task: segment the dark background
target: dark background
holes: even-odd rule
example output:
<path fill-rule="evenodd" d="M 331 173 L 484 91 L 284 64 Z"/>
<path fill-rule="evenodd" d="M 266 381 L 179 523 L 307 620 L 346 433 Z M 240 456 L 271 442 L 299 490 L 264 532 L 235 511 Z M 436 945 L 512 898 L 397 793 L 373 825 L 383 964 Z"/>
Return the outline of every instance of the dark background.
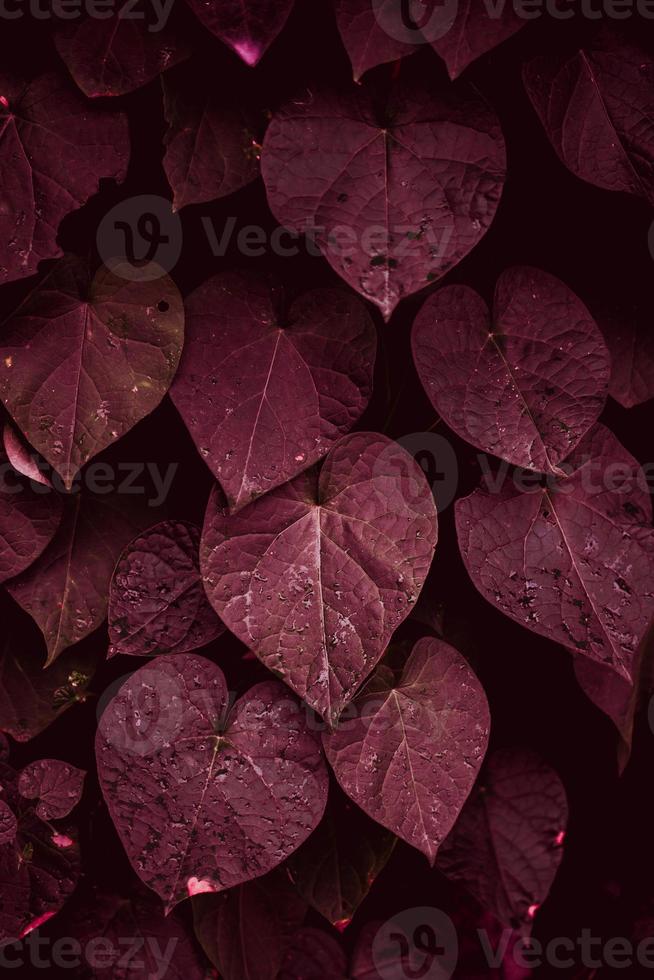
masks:
<path fill-rule="evenodd" d="M 653 735 L 644 716 L 638 720 L 632 760 L 620 779 L 616 767 L 616 734 L 609 720 L 590 703 L 576 684 L 570 653 L 515 624 L 485 602 L 470 583 L 457 550 L 451 505 L 440 516 L 440 540 L 425 592 L 428 603 L 444 617 L 445 630 L 474 665 L 486 690 L 492 713 L 492 747 L 517 745 L 535 749 L 560 773 L 570 800 L 570 818 L 563 861 L 553 889 L 536 920 L 535 937 L 578 936 L 585 926 L 604 938 L 632 935 L 633 920 L 651 903 L 654 871 Z M 581 20 L 553 22 L 542 17 L 476 63 L 463 75 L 493 106 L 501 119 L 508 150 L 508 178 L 496 220 L 479 245 L 443 282 L 467 282 L 490 301 L 498 273 L 511 264 L 531 264 L 562 278 L 598 316 L 612 307 L 652 328 L 654 261 L 648 250 L 648 231 L 654 216 L 644 201 L 595 189 L 572 176 L 555 156 L 524 93 L 520 73 L 523 62 L 541 51 L 574 48 L 595 26 Z M 288 24 L 256 70 L 246 68 L 178 3 L 178 29 L 193 39 L 196 82 L 256 108 L 263 125 L 265 115 L 305 87 L 350 84 L 351 71 L 328 0 L 298 0 Z M 93 744 L 98 698 L 111 682 L 139 666 L 142 661 L 120 657 L 100 667 L 87 702 L 70 710 L 41 736 L 11 752 L 15 767 L 42 757 L 60 757 L 89 770 L 87 790 L 79 810 L 85 875 L 79 894 L 93 884 L 128 894 L 136 882 L 99 795 L 94 773 Z M 184 296 L 218 269 L 253 263 L 278 275 L 289 299 L 317 285 L 343 285 L 324 259 L 314 257 L 243 259 L 233 243 L 225 259 L 212 257 L 200 219 L 207 214 L 219 230 L 229 216 L 238 215 L 237 227 L 256 223 L 271 231 L 276 227 L 260 181 L 226 199 L 182 211 L 184 252 L 172 274 Z M 120 188 L 108 183 L 86 207 L 64 220 L 59 239 L 64 249 L 93 256 L 96 226 L 116 202 L 141 193 L 171 196 L 161 165 L 163 123 L 160 83 L 111 101 L 129 114 L 133 150 L 128 178 Z M 413 369 L 409 348 L 410 326 L 424 295 L 404 300 L 387 326 L 374 310 L 380 340 L 375 397 L 357 428 L 380 430 L 395 438 L 428 430 L 438 421 Z M 168 399 L 102 458 L 180 464 L 165 510 L 168 516 L 201 522 L 212 480 Z M 461 897 L 419 854 L 401 842 L 343 938 L 350 948 L 361 924 L 413 906 L 433 905 L 455 914 Z M 61 65 L 51 42 L 51 23 L 25 20 L 0 24 L 0 65 L 19 65 L 27 75 Z M 642 464 L 652 460 L 653 403 L 626 411 L 610 400 L 602 419 Z M 243 646 L 229 635 L 204 651 L 225 669 L 231 689 L 244 690 L 264 670 L 255 662 L 242 660 Z M 0 603 L 2 630 L 17 633 L 36 659 L 44 655 L 40 634 L 29 618 L 4 594 Z M 481 478 L 475 452 L 441 424 L 437 431 L 451 440 L 459 460 L 459 497 L 473 491 Z M 420 49 L 400 70 L 416 70 L 428 88 L 449 85 L 443 63 L 430 49 Z M 0 289 L 0 316 L 6 315 L 32 284 L 23 280 Z M 615 27 L 653 48 L 651 22 L 628 21 Z M 65 911 L 44 928 L 43 934 L 67 935 Z M 108 641 L 104 627 L 85 641 L 103 656 Z M 393 66 L 383 66 L 368 75 L 391 83 Z M 408 622 L 400 635 L 414 638 L 426 630 Z M 543 968 L 536 976 L 589 974 Z"/>

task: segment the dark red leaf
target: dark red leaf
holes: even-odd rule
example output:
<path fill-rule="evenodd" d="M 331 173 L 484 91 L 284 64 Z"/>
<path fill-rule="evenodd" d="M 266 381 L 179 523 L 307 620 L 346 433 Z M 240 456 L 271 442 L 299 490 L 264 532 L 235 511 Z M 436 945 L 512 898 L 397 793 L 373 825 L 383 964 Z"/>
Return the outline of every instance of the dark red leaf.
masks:
<path fill-rule="evenodd" d="M 5 76 L 0 77 L 0 163 L 3 173 L 0 195 L 0 283 L 32 275 L 41 260 L 62 255 L 56 239 L 59 224 L 67 214 L 79 208 L 97 191 L 100 178 L 107 177 L 120 182 L 125 178 L 129 154 L 127 119 L 123 114 L 91 107 L 67 79 L 49 73 L 31 82 Z"/>
<path fill-rule="evenodd" d="M 490 722 L 488 707 L 483 689 L 467 663 L 455 649 L 440 640 L 425 637 L 416 644 L 397 683 L 388 668 L 381 666 L 358 697 L 337 731 L 322 736 L 326 754 L 342 788 L 369 816 L 424 853 L 432 865 L 438 848 L 453 825 L 474 783 L 487 747 Z"/>
<path fill-rule="evenodd" d="M 300 849 L 289 860 L 289 870 L 298 890 L 308 903 L 339 929 L 344 929 L 349 923 L 391 855 L 396 842 L 395 836 L 369 819 L 349 802 L 344 803 L 334 794 L 319 826 Z"/>
<path fill-rule="evenodd" d="M 146 84 L 189 55 L 189 48 L 176 25 L 171 25 L 167 17 L 171 8 L 156 15 L 152 6 L 140 0 L 120 0 L 103 10 L 102 19 L 92 14 L 69 21 L 57 29 L 54 39 L 57 50 L 80 89 L 89 97 L 116 96 L 128 93 Z"/>
<path fill-rule="evenodd" d="M 347 980 L 347 962 L 345 954 L 337 939 L 322 930 L 310 927 L 305 927 L 296 933 L 291 947 L 288 951 L 281 971 L 277 980 Z"/>
<path fill-rule="evenodd" d="M 252 687 L 229 711 L 229 694 L 222 671 L 208 660 L 190 654 L 157 659 L 132 674 L 103 713 L 95 742 L 100 782 L 109 811 L 132 865 L 142 880 L 160 896 L 169 909 L 190 895 L 221 891 L 270 871 L 296 849 L 320 821 L 327 800 L 327 775 L 317 736 L 308 730 L 300 707 L 279 682 L 265 682 Z"/>
<path fill-rule="evenodd" d="M 339 93 L 312 94 L 289 103 L 274 117 L 266 133 L 261 168 L 271 209 L 279 221 L 293 231 L 310 235 L 337 273 L 365 297 L 377 305 L 387 321 L 400 300 L 442 277 L 478 243 L 490 226 L 499 202 L 505 178 L 505 147 L 498 121 L 487 105 L 461 88 L 439 94 L 407 83 L 397 86 L 380 110 L 381 94 L 365 86 Z"/>
<path fill-rule="evenodd" d="M 129 544 L 119 559 L 111 583 L 108 614 L 109 621 L 110 655 L 123 654 L 143 656 L 165 653 L 180 653 L 202 647 L 219 635 L 223 627 L 209 603 L 201 580 L 198 554 L 200 530 L 194 525 L 178 521 L 169 521 L 151 527 Z"/>
<path fill-rule="evenodd" d="M 228 195 L 255 180 L 259 174 L 259 158 L 253 126 L 242 109 L 226 102 L 211 91 L 188 91 L 169 79 L 163 79 L 164 109 L 168 129 L 164 138 L 165 150 L 163 165 L 173 193 L 173 209 L 177 211 L 188 205 L 208 202 Z"/>
<path fill-rule="evenodd" d="M 224 623 L 331 725 L 381 657 L 393 632 L 410 612 L 430 568 L 437 537 L 437 517 L 431 491 L 420 468 L 400 446 L 382 435 L 358 433 L 344 437 L 332 448 L 319 475 L 312 469 L 232 516 L 221 506 L 220 494 L 214 492 L 207 511 L 201 545 L 201 567 L 209 599 Z"/>
<path fill-rule="evenodd" d="M 492 754 L 487 761 L 481 779 L 465 805 L 452 831 L 438 853 L 438 867 L 453 879 L 464 884 L 480 903 L 495 914 L 502 923 L 524 933 L 530 933 L 535 912 L 548 895 L 562 857 L 562 845 L 566 831 L 568 812 L 565 790 L 556 772 L 532 752 L 525 750 L 503 750 Z"/>
<path fill-rule="evenodd" d="M 10 844 L 15 840 L 17 831 L 17 822 L 15 814 L 7 803 L 0 799 L 0 845 Z"/>
<path fill-rule="evenodd" d="M 61 499 L 51 490 L 37 487 L 12 470 L 4 451 L 0 449 L 0 508 L 0 581 L 5 581 L 23 572 L 39 557 L 55 535 L 62 516 Z"/>
<path fill-rule="evenodd" d="M 537 58 L 525 66 L 523 76 L 527 92 L 553 146 L 563 163 L 578 177 L 601 188 L 634 194 L 654 204 L 654 144 L 649 127 L 642 123 L 654 113 L 654 61 L 640 49 L 624 41 L 611 29 L 599 33 L 592 44 L 568 57 L 558 52 Z"/>
<path fill-rule="evenodd" d="M 123 548 L 138 529 L 134 516 L 114 497 L 78 494 L 67 500 L 63 518 L 57 534 L 38 560 L 25 572 L 8 583 L 7 588 L 13 597 L 34 619 L 44 635 L 48 651 L 47 667 L 63 650 L 87 636 L 102 623 L 106 615 L 110 580 L 116 562 Z"/>
<path fill-rule="evenodd" d="M 18 782 L 18 791 L 23 798 L 38 800 L 35 813 L 44 821 L 63 818 L 68 815 L 81 799 L 85 772 L 68 763 L 54 759 L 43 759 L 29 764 L 21 771 Z"/>
<path fill-rule="evenodd" d="M 339 437 L 350 429 L 365 408 L 371 393 L 376 337 L 371 318 L 361 302 L 343 292 L 324 289 L 305 294 L 291 306 L 287 326 L 283 326 L 274 304 L 276 286 L 251 274 L 229 273 L 216 276 L 193 292 L 186 303 L 187 344 L 170 394 L 205 461 L 219 480 L 231 507 L 237 510 L 255 498 L 284 483 L 321 459 Z"/>
<path fill-rule="evenodd" d="M 285 869 L 277 869 L 267 875 L 250 881 L 217 895 L 200 895 L 193 899 L 193 916 L 196 935 L 209 959 L 217 967 L 223 980 L 277 980 L 285 954 L 297 929 L 302 925 L 307 911 L 307 905 L 291 885 Z"/>
<path fill-rule="evenodd" d="M 637 463 L 605 427 L 598 425 L 586 436 L 567 465 L 572 475 L 523 491 L 505 473 L 505 482 L 491 492 L 481 489 L 456 503 L 456 521 L 459 544 L 466 567 L 478 591 L 506 614 L 528 628 L 609 667 L 632 684 L 635 653 L 654 613 L 654 532 L 651 527 L 651 505 L 645 476 Z"/>
<path fill-rule="evenodd" d="M 4 643 L 0 658 L 0 730 L 7 733 L 18 742 L 24 742 L 33 738 L 44 730 L 72 705 L 85 700 L 86 692 L 97 666 L 97 654 L 93 651 L 74 649 L 63 654 L 48 668 L 44 669 L 44 654 L 19 643 L 17 637 L 11 634 Z"/>
<path fill-rule="evenodd" d="M 3 432 L 3 440 L 4 450 L 11 465 L 17 472 L 31 480 L 44 486 L 51 487 L 52 483 L 42 469 L 37 456 L 12 423 L 6 422 Z"/>
<path fill-rule="evenodd" d="M 436 410 L 453 429 L 472 444 L 517 465 L 547 473 L 560 473 L 559 464 L 568 456 L 599 417 L 606 399 L 610 372 L 609 356 L 601 332 L 581 301 L 559 280 L 537 269 L 515 267 L 503 272 L 497 283 L 492 317 L 482 298 L 469 287 L 456 285 L 441 289 L 426 301 L 416 319 L 412 335 L 413 356 L 422 384 Z"/>
<path fill-rule="evenodd" d="M 609 315 L 598 318 L 611 356 L 612 367 L 609 394 L 625 408 L 632 408 L 654 398 L 654 334 L 648 317 L 647 322 L 639 322 L 636 311 L 629 310 L 628 314 L 618 317 Z"/>
<path fill-rule="evenodd" d="M 423 45 L 430 44 L 445 61 L 450 78 L 455 79 L 476 59 L 518 31 L 527 22 L 516 11 L 513 3 L 496 4 L 480 3 L 476 0 L 424 0 L 412 5 L 396 0 L 335 0 L 337 23 L 353 67 L 355 81 L 359 80 L 365 71 L 380 64 L 398 59 L 417 51 Z"/>
<path fill-rule="evenodd" d="M 189 5 L 195 14 L 208 30 L 235 51 L 246 64 L 252 67 L 256 65 L 283 28 L 293 6 L 293 0 L 188 0 Z"/>
<path fill-rule="evenodd" d="M 102 267 L 93 277 L 83 261 L 69 255 L 54 267 L 3 326 L 0 354 L 0 396 L 31 445 L 53 466 L 69 490 L 80 467 L 120 437 L 158 405 L 170 385 L 179 361 L 183 340 L 183 303 L 174 283 L 167 277 L 133 281 L 138 272 L 130 266 L 130 278 L 124 278 L 118 266 L 114 272 Z"/>

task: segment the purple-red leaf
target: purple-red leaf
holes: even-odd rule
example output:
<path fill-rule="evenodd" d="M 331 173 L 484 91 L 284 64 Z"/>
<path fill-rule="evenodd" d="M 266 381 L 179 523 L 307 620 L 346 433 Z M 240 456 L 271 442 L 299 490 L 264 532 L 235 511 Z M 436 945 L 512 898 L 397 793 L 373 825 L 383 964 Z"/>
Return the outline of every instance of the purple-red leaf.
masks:
<path fill-rule="evenodd" d="M 393 632 L 409 614 L 430 568 L 437 537 L 437 517 L 432 494 L 421 469 L 398 444 L 379 434 L 359 433 L 343 437 L 332 449 L 319 474 L 312 469 L 231 516 L 221 505 L 220 495 L 214 491 L 207 510 L 200 551 L 203 576 L 210 601 L 226 625 L 331 725 L 383 654 Z"/>
<path fill-rule="evenodd" d="M 340 930 L 347 927 L 392 853 L 396 840 L 395 836 L 369 819 L 348 801 L 343 804 L 337 799 L 330 799 L 328 809 L 320 825 L 303 845 L 289 860 L 288 867 L 297 889 L 309 904 Z"/>
<path fill-rule="evenodd" d="M 654 60 L 640 49 L 624 41 L 612 31 L 606 30 L 599 34 L 592 44 L 569 57 L 556 53 L 537 58 L 524 67 L 523 76 L 527 92 L 553 146 L 563 163 L 578 177 L 601 188 L 634 194 L 654 204 L 654 141 L 648 122 L 654 112 Z"/>
<path fill-rule="evenodd" d="M 347 980 L 347 961 L 344 951 L 336 938 L 321 930 L 311 927 L 305 927 L 297 931 L 277 979 L 280 980 Z"/>
<path fill-rule="evenodd" d="M 284 869 L 277 869 L 269 874 L 245 883 L 218 895 L 198 895 L 192 902 L 195 933 L 207 956 L 225 980 L 277 980 L 284 956 L 296 931 L 303 923 L 308 906 L 292 886 Z"/>
<path fill-rule="evenodd" d="M 320 820 L 325 806 L 328 779 L 317 736 L 308 730 L 300 707 L 279 682 L 263 682 L 250 689 L 230 710 L 230 698 L 222 671 L 207 659 L 185 654 L 156 660 L 132 674 L 103 713 L 95 742 L 100 782 L 109 811 L 133 867 L 142 880 L 160 896 L 169 909 L 189 895 L 219 891 L 260 876 L 280 863 L 301 844 Z"/>
<path fill-rule="evenodd" d="M 20 773 L 18 783 L 18 791 L 23 798 L 37 800 L 36 815 L 45 821 L 62 818 L 68 815 L 81 799 L 85 772 L 68 763 L 54 759 L 43 759 L 27 765 Z"/>
<path fill-rule="evenodd" d="M 10 806 L 4 801 L 0 799 L 0 845 L 10 844 L 15 840 L 17 832 L 17 820 L 15 815 Z"/>
<path fill-rule="evenodd" d="M 200 529 L 186 522 L 168 521 L 150 528 L 131 542 L 120 557 L 112 578 L 108 610 L 110 646 L 109 655 L 123 654 L 143 656 L 165 653 L 180 653 L 201 648 L 219 635 L 223 627 L 209 603 L 201 580 L 198 555 Z"/>
<path fill-rule="evenodd" d="M 632 408 L 654 398 L 654 333 L 650 322 L 640 323 L 636 310 L 631 311 L 619 317 L 605 316 L 598 319 L 611 355 L 612 368 L 609 393 L 623 408 Z"/>
<path fill-rule="evenodd" d="M 490 720 L 486 698 L 478 679 L 458 652 L 443 641 L 426 637 L 416 644 L 397 683 L 391 671 L 382 665 L 360 694 L 339 729 L 322 737 L 326 755 L 343 790 L 371 817 L 426 855 L 432 865 L 438 848 L 451 829 L 473 785 L 487 748 Z"/>
<path fill-rule="evenodd" d="M 0 654 L 0 731 L 7 733 L 18 742 L 24 742 L 33 738 L 44 730 L 72 705 L 85 700 L 86 691 L 95 671 L 97 655 L 90 651 L 76 649 L 66 652 L 50 667 L 44 669 L 44 656 L 41 650 L 36 651 L 18 643 L 15 636 L 9 635 Z"/>
<path fill-rule="evenodd" d="M 559 464 L 568 456 L 599 417 L 606 399 L 610 370 L 609 356 L 601 332 L 581 301 L 559 280 L 541 271 L 525 267 L 515 267 L 503 272 L 497 283 L 492 317 L 482 298 L 467 286 L 454 285 L 441 289 L 426 301 L 415 321 L 412 337 L 413 356 L 420 379 L 436 410 L 453 429 L 473 445 L 517 465 L 545 473 L 560 473 Z"/>
<path fill-rule="evenodd" d="M 81 942 L 84 960 L 89 960 L 93 967 L 92 977 L 102 980 L 208 980 L 209 975 L 200 953 L 184 923 L 174 914 L 164 916 L 161 904 L 153 897 L 142 897 L 132 891 L 129 898 L 103 894 L 95 895 L 90 902 L 86 901 L 74 919 L 74 935 Z"/>
<path fill-rule="evenodd" d="M 451 79 L 457 78 L 473 61 L 517 32 L 527 22 L 515 12 L 513 3 L 491 5 L 472 0 L 447 0 L 421 0 L 417 3 L 404 4 L 399 0 L 335 0 L 337 23 L 354 71 L 354 78 L 357 82 L 367 70 L 380 64 L 401 58 L 418 50 L 420 45 L 430 44 L 445 62 Z"/>
<path fill-rule="evenodd" d="M 34 619 L 44 635 L 48 651 L 47 667 L 65 649 L 82 639 L 98 627 L 106 616 L 110 580 L 116 562 L 123 548 L 139 528 L 123 506 L 115 498 L 78 494 L 67 500 L 63 518 L 57 534 L 38 560 L 25 573 L 7 583 L 7 589 L 13 597 Z"/>
<path fill-rule="evenodd" d="M 456 503 L 456 522 L 460 550 L 469 573 L 478 590 L 504 613 L 530 629 L 611 668 L 632 684 L 634 679 L 634 661 L 640 643 L 654 613 L 654 532 L 651 527 L 651 505 L 646 480 L 639 466 L 608 430 L 598 424 L 584 439 L 566 465 L 571 474 L 566 478 L 548 480 L 548 486 L 519 489 L 507 474 L 488 490 L 480 489 Z"/>
<path fill-rule="evenodd" d="M 548 895 L 562 856 L 562 845 L 566 831 L 568 811 L 565 790 L 557 774 L 535 754 L 526 750 L 503 750 L 490 755 L 480 781 L 466 803 L 453 830 L 439 851 L 437 865 L 449 877 L 463 884 L 483 906 L 493 912 L 503 924 L 526 933 L 530 932 L 534 913 Z"/>
<path fill-rule="evenodd" d="M 10 579 L 26 570 L 42 553 L 54 537 L 62 517 L 61 499 L 51 490 L 36 487 L 12 469 L 4 452 L 0 448 L 0 583 Z"/>
<path fill-rule="evenodd" d="M 11 840 L 0 845 L 0 946 L 13 942 L 24 936 L 57 913 L 76 886 L 79 874 L 79 850 L 74 832 L 67 826 L 60 832 L 54 830 L 37 816 L 32 805 L 20 802 L 17 787 L 17 774 L 4 762 L 0 767 L 0 784 L 4 801 L 17 817 L 17 832 Z"/>
<path fill-rule="evenodd" d="M 505 176 L 505 147 L 498 121 L 485 102 L 459 89 L 438 94 L 409 84 L 398 86 L 380 109 L 380 94 L 365 86 L 342 93 L 311 94 L 286 106 L 273 118 L 265 137 L 261 168 L 271 209 L 279 221 L 294 232 L 310 234 L 336 272 L 365 297 L 377 305 L 387 321 L 400 300 L 442 277 L 478 243 L 489 227 L 499 203 Z"/>
<path fill-rule="evenodd" d="M 241 109 L 224 101 L 211 91 L 189 91 L 168 79 L 162 79 L 164 99 L 164 110 L 168 128 L 164 138 L 165 150 L 163 165 L 173 193 L 173 210 L 177 211 L 188 205 L 208 202 L 229 195 L 257 178 L 260 170 L 256 142 L 252 127 Z"/>
<path fill-rule="evenodd" d="M 42 259 L 54 258 L 62 254 L 56 240 L 59 223 L 67 214 L 79 208 L 97 191 L 100 179 L 106 177 L 121 182 L 125 177 L 129 155 L 128 127 L 125 114 L 92 108 L 67 79 L 48 73 L 29 83 L 18 79 L 0 75 L 0 166 L 3 176 L 0 192 L 0 283 L 33 275 Z"/>
<path fill-rule="evenodd" d="M 133 281 L 138 272 L 130 266 L 130 278 L 123 278 L 120 265 L 113 272 L 103 267 L 93 276 L 82 261 L 70 255 L 56 265 L 3 326 L 0 354 L 0 397 L 29 441 L 54 468 L 69 489 L 79 469 L 157 407 L 169 387 L 178 364 L 182 348 L 184 315 L 182 300 L 172 280 L 166 277 Z"/>
<path fill-rule="evenodd" d="M 153 21 L 151 5 L 140 0 L 120 0 L 103 11 L 102 19 L 92 14 L 63 24 L 54 34 L 55 47 L 78 86 L 88 97 L 117 96 L 128 93 L 146 84 L 187 56 L 189 52 L 188 46 L 180 37 L 180 32 L 168 23 L 166 15 L 171 11 L 162 7 L 159 21 Z"/>
<path fill-rule="evenodd" d="M 207 29 L 237 53 L 246 64 L 252 67 L 256 65 L 283 28 L 292 9 L 294 0 L 188 0 L 189 5 L 195 14 Z"/>
<path fill-rule="evenodd" d="M 187 341 L 171 395 L 201 454 L 221 484 L 231 508 L 235 510 L 288 481 L 323 457 L 338 437 L 349 430 L 365 408 L 371 393 L 376 341 L 373 323 L 363 304 L 345 292 L 323 289 L 305 294 L 291 306 L 287 322 L 281 320 L 275 307 L 275 286 L 251 274 L 229 273 L 212 277 L 186 300 Z"/>
<path fill-rule="evenodd" d="M 37 456 L 18 430 L 8 421 L 3 428 L 3 441 L 4 451 L 12 467 L 20 474 L 35 482 L 50 488 L 53 484 L 42 470 Z"/>

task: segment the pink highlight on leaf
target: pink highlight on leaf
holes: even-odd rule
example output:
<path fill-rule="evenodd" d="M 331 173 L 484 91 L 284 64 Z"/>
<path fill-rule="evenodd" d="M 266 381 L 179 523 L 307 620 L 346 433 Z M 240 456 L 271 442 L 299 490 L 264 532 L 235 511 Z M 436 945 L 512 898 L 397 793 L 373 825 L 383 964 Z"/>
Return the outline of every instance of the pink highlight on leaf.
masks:
<path fill-rule="evenodd" d="M 73 840 L 69 837 L 65 835 L 56 833 L 52 837 L 52 842 L 58 847 L 63 848 L 67 848 L 73 846 Z"/>
<path fill-rule="evenodd" d="M 234 49 L 248 66 L 253 67 L 257 64 L 261 57 L 262 53 L 261 49 L 250 41 L 243 41 L 233 44 Z"/>
<path fill-rule="evenodd" d="M 27 935 L 42 925 L 56 914 L 54 911 L 50 911 L 43 914 L 35 919 L 23 929 L 19 935 L 19 939 L 23 939 Z"/>
<path fill-rule="evenodd" d="M 563 844 L 566 834 L 563 830 L 557 834 L 554 842 L 557 847 L 559 847 Z"/>
<path fill-rule="evenodd" d="M 187 882 L 187 888 L 189 896 L 193 896 L 199 894 L 216 892 L 216 889 L 209 881 L 195 877 L 190 877 Z"/>
<path fill-rule="evenodd" d="M 529 906 L 527 911 L 527 915 L 529 919 L 533 919 L 537 912 L 540 907 L 540 904 L 533 904 Z"/>
<path fill-rule="evenodd" d="M 338 920 L 333 923 L 334 927 L 342 934 L 350 924 L 352 920 L 351 918 L 344 918 L 339 920 Z"/>
<path fill-rule="evenodd" d="M 9 108 L 9 103 L 7 98 L 4 96 L 0 96 L 0 104 L 2 104 L 5 108 Z"/>

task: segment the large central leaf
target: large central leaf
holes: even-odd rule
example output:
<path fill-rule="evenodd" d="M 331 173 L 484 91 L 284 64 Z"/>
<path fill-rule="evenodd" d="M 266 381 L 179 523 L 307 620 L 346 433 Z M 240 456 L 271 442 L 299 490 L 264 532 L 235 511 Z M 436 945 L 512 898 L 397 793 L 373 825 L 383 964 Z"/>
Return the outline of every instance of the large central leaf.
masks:
<path fill-rule="evenodd" d="M 307 730 L 298 702 L 277 682 L 264 682 L 250 689 L 229 712 L 230 697 L 223 674 L 209 659 L 184 654 L 156 660 L 132 674 L 102 715 L 95 742 L 100 782 L 113 821 L 136 873 L 170 908 L 190 895 L 226 889 L 259 876 L 279 864 L 302 843 L 319 822 L 326 804 L 328 777 L 317 736 Z"/>
<path fill-rule="evenodd" d="M 214 493 L 206 515 L 200 552 L 201 566 L 209 598 L 225 624 L 331 724 L 382 655 L 393 632 L 411 610 L 429 570 L 437 538 L 437 515 L 431 491 L 420 468 L 402 448 L 382 435 L 359 433 L 341 438 L 327 458 L 319 476 L 312 470 L 231 516 L 221 507 L 219 494 Z"/>

